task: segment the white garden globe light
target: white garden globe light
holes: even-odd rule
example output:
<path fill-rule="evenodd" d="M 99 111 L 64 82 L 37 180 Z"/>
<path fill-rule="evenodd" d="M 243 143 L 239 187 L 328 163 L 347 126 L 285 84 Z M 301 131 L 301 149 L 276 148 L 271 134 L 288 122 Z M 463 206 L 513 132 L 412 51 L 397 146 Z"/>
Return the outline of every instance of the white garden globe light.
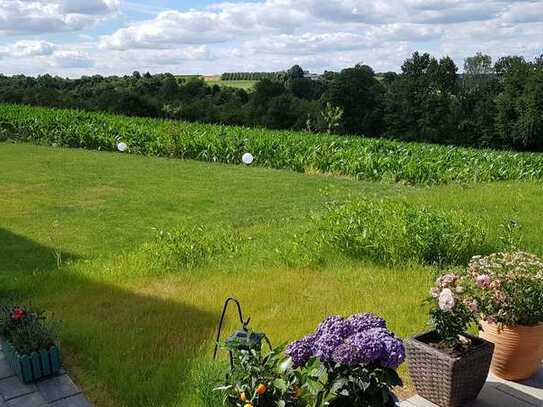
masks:
<path fill-rule="evenodd" d="M 126 143 L 122 142 L 119 142 L 117 145 L 117 147 L 118 151 L 123 152 L 127 151 L 128 147 Z"/>
<path fill-rule="evenodd" d="M 249 165 L 253 163 L 254 159 L 253 155 L 250 153 L 244 153 L 242 157 L 242 162 L 247 165 Z"/>

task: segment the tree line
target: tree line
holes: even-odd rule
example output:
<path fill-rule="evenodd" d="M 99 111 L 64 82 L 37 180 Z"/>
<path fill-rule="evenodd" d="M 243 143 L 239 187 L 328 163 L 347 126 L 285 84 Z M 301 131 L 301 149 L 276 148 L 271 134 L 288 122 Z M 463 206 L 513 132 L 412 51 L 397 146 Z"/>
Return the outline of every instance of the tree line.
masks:
<path fill-rule="evenodd" d="M 292 129 L 436 143 L 480 147 L 506 148 L 520 150 L 543 151 L 543 56 L 530 61 L 518 56 L 503 57 L 494 62 L 488 55 L 479 54 L 465 59 L 463 74 L 450 57 L 439 58 L 416 52 L 402 64 L 400 73 L 390 72 L 376 75 L 371 67 L 361 64 L 336 72 L 327 72 L 318 80 L 306 79 L 302 67 L 294 66 L 281 76 L 260 79 L 252 91 L 208 84 L 197 78 L 180 78 L 168 73 L 154 75 L 135 72 L 131 75 L 105 77 L 97 75 L 71 79 L 43 75 L 35 78 L 22 75 L 0 77 L 0 102 L 57 107 L 66 107 L 133 115 L 248 126 L 261 126 L 276 129 Z"/>
<path fill-rule="evenodd" d="M 260 80 L 265 79 L 280 80 L 284 80 L 286 77 L 286 72 L 226 72 L 221 75 L 221 79 L 225 81 L 234 80 Z"/>

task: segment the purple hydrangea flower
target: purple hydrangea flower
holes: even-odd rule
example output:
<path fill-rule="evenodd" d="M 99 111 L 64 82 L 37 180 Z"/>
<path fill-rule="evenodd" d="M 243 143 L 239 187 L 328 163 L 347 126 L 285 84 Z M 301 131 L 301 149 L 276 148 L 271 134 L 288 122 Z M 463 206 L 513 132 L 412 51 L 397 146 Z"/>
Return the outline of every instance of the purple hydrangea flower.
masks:
<path fill-rule="evenodd" d="M 343 317 L 337 316 L 328 316 L 324 321 L 320 323 L 317 329 L 316 334 L 318 336 L 325 334 L 329 334 L 336 335 L 342 338 L 345 338 L 353 333 L 351 325 Z"/>
<path fill-rule="evenodd" d="M 286 354 L 291 357 L 293 364 L 294 368 L 296 368 L 305 365 L 305 364 L 313 354 L 314 348 L 315 335 L 308 335 L 288 345 L 285 351 Z"/>
<path fill-rule="evenodd" d="M 304 365 L 312 356 L 317 357 L 324 363 L 335 363 L 345 366 L 353 366 L 377 363 L 384 367 L 396 368 L 405 360 L 405 349 L 402 342 L 398 339 L 387 329 L 385 320 L 371 313 L 359 313 L 346 319 L 339 316 L 330 316 L 320 323 L 316 332 L 290 344 L 286 349 L 286 354 L 291 357 L 295 368 Z"/>
<path fill-rule="evenodd" d="M 375 335 L 367 331 L 365 332 L 357 333 L 347 339 L 347 343 L 351 344 L 351 345 L 357 354 L 359 364 L 368 364 L 376 361 L 383 357 L 383 353 L 384 349 L 382 341 L 380 337 Z"/>
<path fill-rule="evenodd" d="M 351 326 L 354 333 L 366 331 L 367 329 L 374 328 L 386 328 L 386 323 L 384 319 L 374 314 L 370 313 L 359 313 L 351 316 L 346 320 Z"/>
<path fill-rule="evenodd" d="M 360 364 L 360 356 L 358 350 L 351 343 L 345 342 L 337 347 L 332 356 L 333 361 L 341 365 L 351 366 L 355 366 Z"/>
<path fill-rule="evenodd" d="M 390 336 L 388 338 L 384 339 L 383 343 L 385 351 L 381 360 L 381 365 L 387 367 L 396 369 L 405 359 L 405 348 L 402 342 L 398 339 L 394 337 Z"/>
<path fill-rule="evenodd" d="M 344 342 L 344 338 L 339 335 L 332 333 L 326 333 L 328 332 L 318 335 L 314 343 L 314 356 L 318 357 L 321 361 L 325 362 L 329 362 L 333 361 L 333 354 L 337 347 L 338 347 Z"/>

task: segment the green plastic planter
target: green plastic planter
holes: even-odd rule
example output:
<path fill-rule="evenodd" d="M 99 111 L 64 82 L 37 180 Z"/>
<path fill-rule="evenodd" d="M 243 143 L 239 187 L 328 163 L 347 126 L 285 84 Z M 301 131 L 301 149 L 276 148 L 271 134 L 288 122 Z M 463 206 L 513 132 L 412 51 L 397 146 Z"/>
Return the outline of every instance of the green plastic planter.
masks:
<path fill-rule="evenodd" d="M 59 371 L 61 366 L 60 355 L 60 350 L 58 346 L 54 345 L 49 349 L 38 352 L 34 352 L 29 355 L 20 355 L 8 340 L 2 339 L 2 345 L 5 356 L 8 363 L 23 383 L 30 383 L 43 378 L 54 375 Z"/>

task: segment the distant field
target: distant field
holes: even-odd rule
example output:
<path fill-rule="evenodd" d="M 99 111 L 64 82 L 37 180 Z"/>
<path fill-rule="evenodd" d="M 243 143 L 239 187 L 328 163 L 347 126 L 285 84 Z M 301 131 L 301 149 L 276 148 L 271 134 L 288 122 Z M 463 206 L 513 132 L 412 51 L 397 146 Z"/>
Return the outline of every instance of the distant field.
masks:
<path fill-rule="evenodd" d="M 216 85 L 229 87 L 240 88 L 247 90 L 252 90 L 258 81 L 254 80 L 229 80 L 227 81 L 221 80 L 219 76 L 218 78 L 206 79 L 206 82 L 210 85 Z"/>

